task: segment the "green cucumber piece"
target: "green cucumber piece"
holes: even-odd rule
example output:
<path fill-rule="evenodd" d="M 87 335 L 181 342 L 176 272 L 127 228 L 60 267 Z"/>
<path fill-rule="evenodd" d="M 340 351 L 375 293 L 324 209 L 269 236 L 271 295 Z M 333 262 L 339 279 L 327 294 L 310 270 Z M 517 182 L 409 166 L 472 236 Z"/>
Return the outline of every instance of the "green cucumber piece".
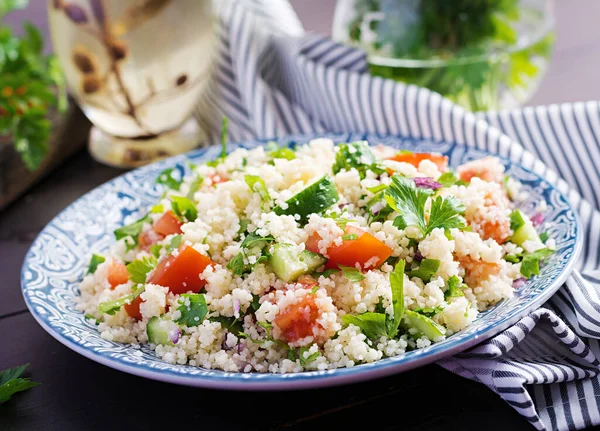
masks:
<path fill-rule="evenodd" d="M 519 246 L 522 246 L 525 241 L 542 242 L 537 232 L 530 219 L 527 215 L 516 209 L 511 215 L 511 227 L 514 231 L 510 241 Z"/>
<path fill-rule="evenodd" d="M 171 335 L 180 333 L 180 330 L 178 326 L 170 320 L 155 316 L 154 316 L 148 321 L 146 329 L 149 343 L 173 346 L 174 344 L 171 338 Z"/>
<path fill-rule="evenodd" d="M 433 340 L 441 336 L 444 336 L 446 331 L 443 327 L 431 319 L 425 316 L 410 310 L 405 310 L 405 317 L 409 328 L 415 328 L 422 335 L 426 337 L 431 340 Z"/>
<path fill-rule="evenodd" d="M 287 206 L 286 210 L 278 206 L 272 210 L 278 215 L 294 215 L 298 214 L 300 217 L 299 223 L 305 223 L 310 215 L 314 213 L 321 213 L 333 205 L 340 199 L 335 185 L 330 177 L 326 175 L 286 201 Z"/>
<path fill-rule="evenodd" d="M 272 249 L 271 255 L 269 259 L 274 272 L 279 278 L 288 283 L 295 281 L 302 275 L 312 272 L 325 263 L 326 259 L 321 255 L 305 250 L 299 253 L 295 250 L 295 246 L 291 244 L 275 244 Z"/>

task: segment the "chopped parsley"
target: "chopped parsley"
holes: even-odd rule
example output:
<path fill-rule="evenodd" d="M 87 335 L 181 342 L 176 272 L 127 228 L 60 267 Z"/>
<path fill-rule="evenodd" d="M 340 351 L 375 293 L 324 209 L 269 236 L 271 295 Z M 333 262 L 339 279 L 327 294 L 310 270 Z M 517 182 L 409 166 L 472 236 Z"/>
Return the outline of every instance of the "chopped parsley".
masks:
<path fill-rule="evenodd" d="M 195 221 L 198 215 L 197 209 L 192 201 L 186 197 L 178 196 L 171 196 L 172 202 L 171 204 L 173 211 L 179 218 L 187 220 L 189 222 Z"/>
<path fill-rule="evenodd" d="M 442 175 L 435 181 L 442 185 L 442 187 L 449 187 L 456 184 L 460 181 L 453 172 L 449 171 L 442 173 Z"/>
<path fill-rule="evenodd" d="M 457 276 L 451 276 L 447 281 L 447 290 L 443 293 L 446 300 L 453 298 L 460 297 L 464 296 L 463 289 L 467 287 L 467 285 L 461 282 L 460 278 Z"/>
<path fill-rule="evenodd" d="M 361 271 L 354 267 L 341 265 L 338 265 L 341 270 L 344 277 L 353 282 L 358 282 L 364 279 L 365 279 L 365 277 L 362 273 Z"/>
<path fill-rule="evenodd" d="M 398 332 L 398 329 L 404 314 L 404 280 L 405 260 L 399 260 L 394 269 L 390 274 L 390 282 L 392 294 L 393 314 L 392 318 L 388 318 L 387 327 L 389 338 L 395 338 Z"/>
<path fill-rule="evenodd" d="M 367 312 L 360 315 L 355 315 L 347 314 L 342 316 L 341 319 L 345 325 L 352 324 L 360 328 L 364 335 L 371 339 L 378 339 L 382 336 L 388 336 L 388 330 L 386 322 L 386 314 L 370 312 Z"/>
<path fill-rule="evenodd" d="M 209 317 L 208 321 L 215 322 L 219 322 L 221 325 L 221 327 L 236 336 L 243 331 L 243 322 L 239 319 L 234 317 L 216 316 L 212 316 L 214 317 Z"/>
<path fill-rule="evenodd" d="M 200 187 L 204 181 L 204 177 L 200 175 L 196 175 L 195 177 L 190 184 L 188 192 L 186 196 L 188 199 L 193 201 L 195 193 Z"/>
<path fill-rule="evenodd" d="M 509 262 L 512 263 L 518 263 L 521 261 L 522 255 L 508 254 L 503 257 L 504 260 Z"/>
<path fill-rule="evenodd" d="M 256 265 L 257 265 L 268 260 L 269 255 L 266 249 L 267 245 L 275 241 L 275 238 L 271 235 L 263 237 L 255 233 L 248 233 L 240 245 L 241 251 L 230 260 L 226 267 L 232 271 L 236 275 L 240 276 L 245 273 L 252 272 Z M 246 251 L 250 249 L 260 250 L 261 254 L 253 264 L 247 263 L 247 258 Z"/>
<path fill-rule="evenodd" d="M 443 306 L 436 306 L 438 307 L 433 307 L 417 308 L 413 310 L 414 312 L 426 317 L 430 319 L 441 312 L 444 308 Z M 434 321 L 432 323 L 437 325 Z"/>
<path fill-rule="evenodd" d="M 129 274 L 129 279 L 133 282 L 137 284 L 145 284 L 146 282 L 147 274 L 155 268 L 157 264 L 157 259 L 153 256 L 144 256 L 141 258 L 135 260 L 127 265 L 127 270 Z"/>
<path fill-rule="evenodd" d="M 156 214 L 165 212 L 164 211 L 164 205 L 162 204 L 157 204 L 152 207 L 150 212 Z"/>
<path fill-rule="evenodd" d="M 94 274 L 97 269 L 98 265 L 104 262 L 105 262 L 105 258 L 102 256 L 97 254 L 93 254 L 90 261 L 86 274 Z"/>
<path fill-rule="evenodd" d="M 175 323 L 191 327 L 199 326 L 207 315 L 209 310 L 205 298 L 203 294 L 180 294 L 180 306 L 176 309 L 182 314 L 179 318 L 175 320 Z"/>
<path fill-rule="evenodd" d="M 357 240 L 359 235 L 351 233 L 353 234 L 345 234 L 342 236 L 342 240 Z"/>
<path fill-rule="evenodd" d="M 130 236 L 133 240 L 133 247 L 128 242 L 127 249 L 130 250 L 138 244 L 138 238 L 143 229 L 144 224 L 149 223 L 150 219 L 147 214 L 145 216 L 133 223 L 129 225 L 124 226 L 115 230 L 114 233 L 116 239 L 119 240 Z"/>
<path fill-rule="evenodd" d="M 129 304 L 136 298 L 144 291 L 144 287 L 140 285 L 133 293 L 112 301 L 108 301 L 100 303 L 98 307 L 98 311 L 102 314 L 115 315 L 125 304 Z"/>
<path fill-rule="evenodd" d="M 245 175 L 244 179 L 246 183 L 252 191 L 258 193 L 260 197 L 263 202 L 268 202 L 271 198 L 269 194 L 265 183 L 263 179 L 258 176 L 254 175 Z"/>
<path fill-rule="evenodd" d="M 547 232 L 543 232 L 539 234 L 539 237 L 542 243 L 545 243 L 550 237 L 549 233 Z"/>
<path fill-rule="evenodd" d="M 386 168 L 379 164 L 366 141 L 359 141 L 351 143 L 339 145 L 334 164 L 332 168 L 335 175 L 343 169 L 347 171 L 351 170 L 353 168 L 357 170 L 361 178 L 364 179 L 366 175 L 366 171 L 370 170 L 376 174 L 381 174 L 386 172 Z"/>
<path fill-rule="evenodd" d="M 440 267 L 440 261 L 436 259 L 428 259 L 424 258 L 426 259 L 422 259 L 418 268 L 410 272 L 410 276 L 420 278 L 424 283 L 428 283 Z"/>
<path fill-rule="evenodd" d="M 520 210 L 516 209 L 510 214 L 510 229 L 514 232 L 515 232 L 520 228 L 526 224 L 525 219 L 524 219 Z"/>
<path fill-rule="evenodd" d="M 28 363 L 20 366 L 0 371 L 0 405 L 8 401 L 16 393 L 24 391 L 39 385 L 39 383 L 32 381 L 28 378 L 22 378 L 20 377 L 29 365 Z"/>
<path fill-rule="evenodd" d="M 181 184 L 183 180 L 181 176 L 182 175 L 178 175 L 179 178 L 173 175 L 174 171 L 180 174 L 177 168 L 168 168 L 161 172 L 158 176 L 155 183 L 159 184 L 164 185 L 169 188 L 175 190 L 179 190 Z"/>
<path fill-rule="evenodd" d="M 539 263 L 553 252 L 547 248 L 542 248 L 532 253 L 526 254 L 523 258 L 521 262 L 521 267 L 520 272 L 525 278 L 529 278 L 533 275 L 539 275 L 540 271 Z"/>
<path fill-rule="evenodd" d="M 277 143 L 270 141 L 266 146 L 267 151 L 267 155 L 273 159 L 283 159 L 292 160 L 296 158 L 296 154 L 295 154 L 294 150 L 286 146 L 278 147 Z"/>

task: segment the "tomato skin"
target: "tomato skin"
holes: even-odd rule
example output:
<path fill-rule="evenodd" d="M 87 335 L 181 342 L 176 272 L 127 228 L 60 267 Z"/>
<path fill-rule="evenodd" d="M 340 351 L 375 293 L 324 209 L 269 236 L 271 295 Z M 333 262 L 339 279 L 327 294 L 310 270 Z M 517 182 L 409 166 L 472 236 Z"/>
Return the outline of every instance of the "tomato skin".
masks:
<path fill-rule="evenodd" d="M 154 222 L 153 226 L 153 230 L 157 233 L 161 235 L 166 236 L 173 234 L 182 234 L 181 227 L 183 223 L 172 211 L 166 211 L 159 219 Z"/>
<path fill-rule="evenodd" d="M 108 271 L 107 280 L 111 287 L 113 289 L 118 286 L 127 282 L 129 278 L 129 274 L 126 267 L 123 263 L 114 261 L 109 265 Z"/>
<path fill-rule="evenodd" d="M 152 245 L 157 243 L 163 240 L 164 236 L 155 232 L 154 230 L 150 229 L 150 230 L 140 233 L 138 240 L 139 247 L 143 250 L 148 251 Z"/>
<path fill-rule="evenodd" d="M 124 307 L 125 310 L 129 316 L 137 320 L 141 320 L 142 318 L 141 312 L 140 310 L 140 306 L 143 301 L 144 300 L 140 297 L 142 296 L 138 296 L 129 304 L 125 304 Z"/>
<path fill-rule="evenodd" d="M 211 260 L 190 246 L 183 246 L 178 251 L 177 255 L 169 255 L 160 262 L 147 282 L 157 284 L 168 288 L 171 293 L 179 294 L 191 291 L 195 293 L 199 292 L 207 282 L 198 278 L 207 266 L 214 264 Z"/>
<path fill-rule="evenodd" d="M 440 154 L 430 153 L 403 153 L 401 152 L 390 158 L 387 159 L 394 161 L 408 163 L 412 165 L 417 168 L 422 160 L 429 160 L 436 164 L 440 172 L 445 172 L 448 167 L 448 157 Z"/>
<path fill-rule="evenodd" d="M 306 295 L 297 303 L 289 305 L 284 309 L 275 317 L 274 322 L 281 331 L 280 337 L 286 341 L 292 343 L 302 338 L 309 336 L 313 336 L 313 328 L 317 325 L 316 321 L 319 316 L 319 310 L 314 299 L 314 295 Z"/>
<path fill-rule="evenodd" d="M 329 259 L 325 266 L 327 268 L 338 268 L 338 265 L 349 266 L 355 267 L 357 263 L 361 268 L 366 269 L 365 264 L 374 257 L 378 257 L 378 261 L 369 268 L 376 268 L 383 264 L 391 255 L 393 250 L 367 232 L 353 226 L 347 226 L 345 230 L 345 234 L 355 234 L 358 238 L 354 240 L 345 240 L 339 245 L 333 245 L 328 248 L 327 252 Z M 306 243 L 306 249 L 312 252 L 319 253 L 318 244 L 321 238 L 318 233 L 314 233 Z"/>

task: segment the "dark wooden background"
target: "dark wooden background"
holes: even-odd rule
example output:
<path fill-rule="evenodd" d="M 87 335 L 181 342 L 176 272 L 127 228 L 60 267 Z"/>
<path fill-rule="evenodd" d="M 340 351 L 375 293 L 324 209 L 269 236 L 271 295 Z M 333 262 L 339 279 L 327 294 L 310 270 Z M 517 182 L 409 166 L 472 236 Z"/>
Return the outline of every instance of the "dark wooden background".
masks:
<path fill-rule="evenodd" d="M 458 377 L 434 364 L 407 373 L 370 382 L 337 388 L 283 393 L 239 393 L 181 387 L 152 381 L 122 373 L 92 362 L 61 345 L 39 327 L 25 307 L 20 290 L 20 270 L 26 251 L 37 234 L 57 213 L 79 196 L 122 172 L 95 162 L 82 150 L 0 215 L 0 369 L 31 362 L 28 375 L 42 384 L 0 406 L 0 430 L 215 429 L 323 429 L 352 429 L 364 427 L 380 430 L 395 429 L 418 430 L 527 430 L 533 428 L 494 393 L 481 385 Z M 600 0 L 557 0 L 556 4 L 558 37 L 554 58 L 547 76 L 530 104 L 543 104 L 600 99 L 598 79 L 600 28 L 597 23 L 600 16 Z M 307 30 L 329 33 L 335 0 L 292 0 Z M 25 18 L 45 28 L 45 1 L 32 0 L 29 10 L 16 13 L 8 20 L 18 28 Z"/>

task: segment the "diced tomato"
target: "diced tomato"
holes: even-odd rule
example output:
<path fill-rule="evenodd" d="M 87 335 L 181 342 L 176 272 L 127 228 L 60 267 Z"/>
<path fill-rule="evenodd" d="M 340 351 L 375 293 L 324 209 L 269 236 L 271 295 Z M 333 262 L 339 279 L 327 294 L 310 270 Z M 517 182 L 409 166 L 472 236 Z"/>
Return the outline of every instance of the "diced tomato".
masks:
<path fill-rule="evenodd" d="M 448 167 L 448 157 L 440 154 L 432 153 L 423 153 L 401 152 L 388 159 L 393 161 L 408 163 L 418 168 L 421 161 L 425 160 L 429 160 L 436 164 L 440 172 L 446 171 Z"/>
<path fill-rule="evenodd" d="M 182 234 L 181 227 L 183 223 L 172 211 L 168 211 L 160 218 L 154 222 L 153 226 L 153 230 L 157 233 L 161 235 L 165 236 L 173 234 Z"/>
<path fill-rule="evenodd" d="M 371 261 L 374 257 L 378 257 L 376 261 L 371 263 L 370 268 L 375 268 L 383 264 L 391 255 L 393 250 L 382 242 L 363 230 L 353 226 L 347 226 L 345 230 L 345 234 L 353 234 L 357 236 L 357 239 L 351 240 L 345 240 L 339 245 L 330 246 L 327 250 L 329 258 L 325 268 L 336 268 L 340 265 L 349 266 L 354 266 L 358 263 L 364 270 L 367 262 Z M 319 253 L 318 243 L 321 239 L 316 231 L 306 242 L 306 249 L 312 252 Z"/>
<path fill-rule="evenodd" d="M 142 296 L 138 296 L 129 304 L 125 304 L 124 307 L 125 310 L 129 316 L 136 319 L 141 321 L 142 317 L 140 309 L 140 305 L 143 301 L 144 300 L 140 297 Z"/>
<path fill-rule="evenodd" d="M 150 229 L 141 233 L 138 238 L 138 242 L 141 249 L 148 251 L 151 245 L 155 244 L 165 238 L 163 235 L 159 234 L 152 229 Z"/>
<path fill-rule="evenodd" d="M 122 284 L 127 283 L 129 278 L 129 274 L 126 267 L 123 263 L 113 261 L 109 266 L 107 279 L 112 289 Z"/>
<path fill-rule="evenodd" d="M 316 320 L 319 318 L 319 311 L 314 299 L 314 295 L 307 295 L 300 301 L 285 308 L 275 317 L 274 322 L 281 331 L 280 337 L 286 341 L 292 343 L 302 338 L 309 336 L 313 336 L 313 328 L 318 328 Z"/>
<path fill-rule="evenodd" d="M 463 257 L 458 257 L 457 259 L 464 268 L 466 272 L 465 281 L 469 284 L 477 285 L 483 281 L 490 278 L 492 276 L 497 276 L 501 270 L 501 266 L 497 263 L 474 259 L 468 255 Z"/>
<path fill-rule="evenodd" d="M 223 183 L 229 181 L 229 179 L 225 177 L 223 177 L 217 174 L 216 174 L 209 176 L 209 177 L 213 185 L 220 184 L 218 183 Z"/>
<path fill-rule="evenodd" d="M 180 294 L 189 291 L 196 293 L 200 291 L 204 286 L 206 282 L 198 277 L 208 265 L 214 264 L 210 259 L 200 253 L 192 247 L 188 246 L 182 246 L 175 255 L 170 255 L 163 259 L 158 265 L 151 276 L 148 282 L 166 287 L 174 294 Z"/>

